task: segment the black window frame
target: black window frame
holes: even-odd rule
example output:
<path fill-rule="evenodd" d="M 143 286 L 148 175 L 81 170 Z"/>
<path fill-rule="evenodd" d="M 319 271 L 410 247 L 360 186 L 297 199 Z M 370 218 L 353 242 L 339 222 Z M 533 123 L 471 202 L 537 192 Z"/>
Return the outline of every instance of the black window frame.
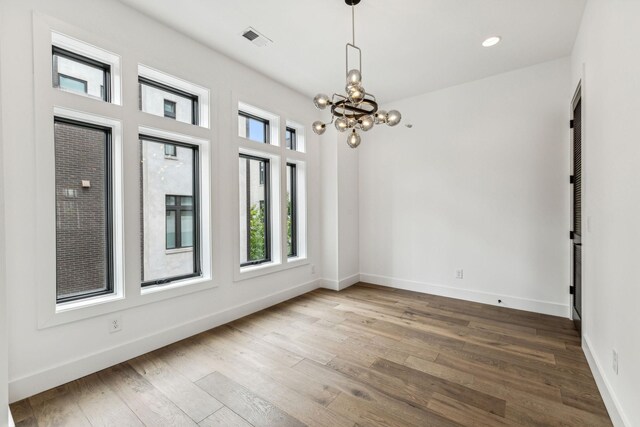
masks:
<path fill-rule="evenodd" d="M 184 98 L 190 99 L 192 106 L 192 125 L 199 125 L 199 96 L 156 81 L 145 77 L 140 76 L 138 77 L 139 95 L 139 108 L 142 112 L 142 85 L 150 86 L 160 90 L 165 91 Z M 163 105 L 163 117 L 164 115 L 164 103 Z"/>
<path fill-rule="evenodd" d="M 141 141 L 141 148 L 144 141 L 154 142 L 164 144 L 171 144 L 177 147 L 183 147 L 193 150 L 193 174 L 192 189 L 193 195 L 192 206 L 194 222 L 193 250 L 194 258 L 193 273 L 159 279 L 144 281 L 144 268 L 140 271 L 142 276 L 141 283 L 142 287 L 156 286 L 190 278 L 202 276 L 201 257 L 201 240 L 200 235 L 201 231 L 200 190 L 199 180 L 200 174 L 200 153 L 198 145 L 190 144 L 144 134 L 140 134 L 138 139 Z M 140 222 L 144 221 L 144 207 L 141 196 L 141 209 Z M 141 240 L 141 256 L 144 257 L 144 233 Z M 142 187 L 142 168 L 140 168 L 141 190 L 144 191 Z M 141 230 L 144 230 L 144 224 L 141 224 Z M 144 258 L 141 264 L 144 266 Z M 166 197 L 165 199 L 165 208 L 166 206 Z M 165 218 L 165 227 L 166 225 L 166 216 Z M 166 238 L 166 229 L 165 231 L 165 240 Z"/>
<path fill-rule="evenodd" d="M 247 161 L 246 168 L 246 207 L 247 217 L 246 221 L 247 241 L 247 262 L 240 264 L 240 267 L 252 266 L 270 262 L 272 261 L 271 240 L 272 225 L 271 222 L 271 199 L 270 176 L 270 159 L 267 158 L 240 153 L 240 159 L 244 159 Z M 250 160 L 264 162 L 265 166 L 265 179 L 264 186 L 265 197 L 264 201 L 265 223 L 265 259 L 249 261 L 251 248 L 250 241 L 250 190 Z"/>
<path fill-rule="evenodd" d="M 164 117 L 170 118 L 172 119 L 176 119 L 177 109 L 177 103 L 174 101 L 165 98 L 163 101 L 163 109 Z M 171 114 L 167 114 L 167 105 L 170 105 L 172 113 Z"/>
<path fill-rule="evenodd" d="M 287 251 L 288 258 L 297 257 L 298 255 L 298 220 L 297 199 L 298 195 L 297 188 L 297 165 L 294 163 L 287 163 L 286 167 L 291 169 L 289 186 L 290 184 L 291 210 L 291 251 Z"/>
<path fill-rule="evenodd" d="M 182 246 L 181 220 L 182 212 L 186 211 L 191 212 L 193 217 L 193 196 L 166 194 L 165 197 L 165 210 L 167 215 L 170 212 L 175 212 L 175 218 L 174 216 L 175 225 L 174 229 L 176 234 L 175 239 L 175 246 L 171 248 L 168 247 L 167 232 L 165 227 L 165 249 L 167 250 L 182 249 L 193 248 L 193 244 L 189 246 Z M 182 205 L 182 198 L 191 198 L 191 205 Z M 167 201 L 168 197 L 173 197 L 175 200 L 175 204 L 169 205 Z"/>
<path fill-rule="evenodd" d="M 246 139 L 254 142 L 266 144 L 271 144 L 270 127 L 270 121 L 262 117 L 244 112 L 246 111 L 239 110 L 238 115 L 246 119 L 245 134 Z M 250 129 L 249 120 L 254 120 L 262 123 L 263 124 L 265 139 L 263 142 L 253 140 L 248 137 L 250 134 Z"/>
<path fill-rule="evenodd" d="M 293 151 L 297 151 L 297 132 L 295 128 L 287 127 L 286 126 L 285 137 L 285 146 L 287 143 L 286 135 L 288 132 L 291 136 L 289 140 L 291 144 L 289 147 L 287 144 L 286 148 L 291 150 Z"/>
<path fill-rule="evenodd" d="M 78 62 L 91 67 L 101 69 L 103 72 L 104 85 L 101 99 L 106 102 L 111 102 L 111 65 L 93 59 L 53 45 L 52 48 L 52 71 L 53 87 L 60 89 L 59 77 L 60 73 L 58 71 L 56 56 L 64 57 L 73 61 Z M 69 77 L 73 79 L 81 80 L 64 74 L 65 77 Z M 74 91 L 68 91 L 72 93 L 79 93 Z M 88 96 L 95 98 L 93 96 L 86 94 Z"/>
<path fill-rule="evenodd" d="M 174 144 L 166 143 L 168 144 L 164 144 L 164 151 L 165 157 L 168 157 L 173 158 L 177 157 L 177 148 L 175 144 Z M 168 153 L 167 147 L 168 148 L 171 147 L 169 148 L 171 148 Z"/>
<path fill-rule="evenodd" d="M 58 290 L 56 285 L 56 304 L 71 302 L 106 295 L 113 294 L 115 290 L 114 277 L 115 279 L 114 246 L 114 232 L 113 175 L 113 130 L 111 127 L 98 125 L 78 120 L 54 116 L 54 130 L 56 123 L 61 123 L 69 125 L 101 131 L 105 133 L 105 205 L 106 213 L 105 217 L 106 225 L 106 261 L 107 265 L 106 272 L 106 289 L 58 298 Z M 56 223 L 58 213 L 56 208 Z M 58 249 L 56 246 L 56 259 Z"/>

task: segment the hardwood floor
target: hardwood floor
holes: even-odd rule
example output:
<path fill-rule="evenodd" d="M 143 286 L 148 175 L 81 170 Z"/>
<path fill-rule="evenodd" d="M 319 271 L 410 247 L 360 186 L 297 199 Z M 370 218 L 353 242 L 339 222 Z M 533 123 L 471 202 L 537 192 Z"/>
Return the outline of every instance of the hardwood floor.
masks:
<path fill-rule="evenodd" d="M 605 426 L 612 425 L 580 347 L 580 339 L 570 320 L 364 284 L 360 284 L 339 292 L 318 290 L 225 325 L 11 405 L 17 426 L 185 426 L 394 426 Z"/>

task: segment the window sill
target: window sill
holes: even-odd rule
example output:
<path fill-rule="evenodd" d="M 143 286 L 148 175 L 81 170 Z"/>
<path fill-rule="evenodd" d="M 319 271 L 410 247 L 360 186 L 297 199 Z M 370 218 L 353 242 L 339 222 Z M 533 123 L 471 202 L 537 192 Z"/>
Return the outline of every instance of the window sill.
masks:
<path fill-rule="evenodd" d="M 104 304 L 111 303 L 119 300 L 123 300 L 124 296 L 120 294 L 113 294 L 109 295 L 103 295 L 85 299 L 74 301 L 56 304 L 56 314 L 67 312 L 99 305 Z"/>
<path fill-rule="evenodd" d="M 141 294 L 142 296 L 183 288 L 204 283 L 207 283 L 211 281 L 211 278 L 196 277 L 173 282 L 168 284 L 149 286 L 145 287 L 141 289 Z"/>
<path fill-rule="evenodd" d="M 187 247 L 189 248 L 168 249 L 165 252 L 166 255 L 176 254 L 189 252 L 193 252 L 193 248 L 191 247 Z"/>
<path fill-rule="evenodd" d="M 234 282 L 242 281 L 254 278 L 279 272 L 298 267 L 310 264 L 310 261 L 306 258 L 299 258 L 297 257 L 288 259 L 286 263 L 276 262 L 267 263 L 254 266 L 250 266 L 242 267 L 234 273 Z"/>

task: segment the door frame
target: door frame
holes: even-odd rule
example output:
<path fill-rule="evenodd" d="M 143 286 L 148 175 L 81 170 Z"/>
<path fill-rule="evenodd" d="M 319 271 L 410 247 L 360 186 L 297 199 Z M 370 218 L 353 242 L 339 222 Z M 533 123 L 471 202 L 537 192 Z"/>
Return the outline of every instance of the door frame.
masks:
<path fill-rule="evenodd" d="M 571 318 L 582 335 L 582 326 L 584 318 L 584 271 L 583 262 L 581 262 L 581 300 L 580 304 L 581 308 L 581 312 L 579 316 L 574 307 L 575 294 L 570 294 L 570 302 L 569 309 Z M 581 186 L 582 202 L 584 202 L 584 146 L 584 102 L 582 102 L 581 109 Z M 570 117 L 573 122 L 574 119 L 574 110 L 579 101 L 583 101 L 583 79 L 581 78 L 578 83 L 570 104 Z M 570 176 L 574 176 L 574 127 L 570 126 L 569 154 L 569 160 Z M 570 268 L 570 288 L 574 285 L 575 270 L 574 253 L 574 239 L 569 239 L 569 250 L 570 258 L 569 262 Z M 570 229 L 573 234 L 574 212 L 573 187 L 574 183 L 570 183 L 569 198 L 569 213 Z M 584 222 L 585 217 L 583 216 L 583 227 L 581 237 L 581 245 L 583 242 L 583 236 L 588 227 Z M 581 203 L 581 215 L 584 214 L 584 203 Z M 584 247 L 582 250 L 582 260 L 584 260 Z"/>

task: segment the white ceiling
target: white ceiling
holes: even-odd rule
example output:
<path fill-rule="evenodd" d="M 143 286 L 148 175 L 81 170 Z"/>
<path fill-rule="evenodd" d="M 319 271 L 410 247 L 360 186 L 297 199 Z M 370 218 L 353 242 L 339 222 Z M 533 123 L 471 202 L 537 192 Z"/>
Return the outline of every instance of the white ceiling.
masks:
<path fill-rule="evenodd" d="M 367 91 L 372 93 L 383 103 L 474 80 L 569 55 L 575 39 L 586 0 L 363 0 L 356 8 L 356 42 L 363 51 L 363 83 Z M 309 96 L 322 92 L 330 94 L 344 91 L 344 46 L 351 38 L 351 10 L 341 0 L 119 0 L 177 30 Z M 240 36 L 250 25 L 274 41 L 261 49 Z M 503 42 L 492 48 L 483 48 L 480 43 L 491 34 L 503 36 Z"/>

